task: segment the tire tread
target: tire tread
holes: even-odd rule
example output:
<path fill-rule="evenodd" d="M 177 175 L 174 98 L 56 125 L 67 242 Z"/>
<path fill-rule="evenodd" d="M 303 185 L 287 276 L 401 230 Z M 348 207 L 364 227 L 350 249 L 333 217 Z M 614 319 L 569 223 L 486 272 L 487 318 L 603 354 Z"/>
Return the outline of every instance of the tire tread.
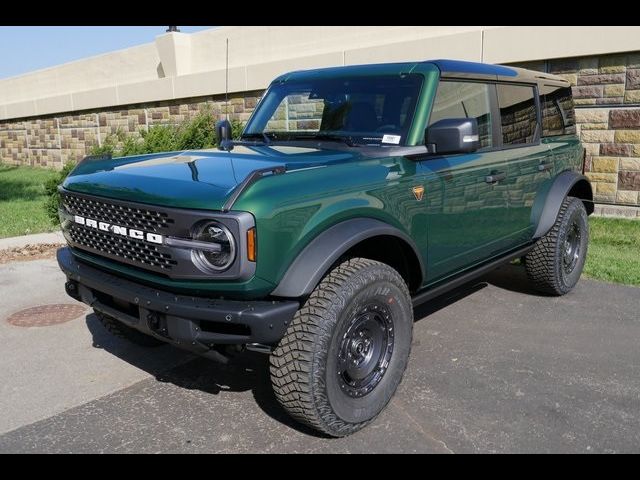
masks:
<path fill-rule="evenodd" d="M 525 257 L 525 266 L 528 279 L 538 291 L 546 294 L 558 296 L 567 293 L 567 289 L 562 285 L 560 280 L 557 249 L 562 247 L 558 244 L 561 231 L 568 211 L 572 205 L 579 204 L 578 208 L 584 208 L 582 203 L 579 199 L 572 197 L 566 197 L 561 206 L 556 220 L 549 232 L 539 239 L 532 250 Z"/>

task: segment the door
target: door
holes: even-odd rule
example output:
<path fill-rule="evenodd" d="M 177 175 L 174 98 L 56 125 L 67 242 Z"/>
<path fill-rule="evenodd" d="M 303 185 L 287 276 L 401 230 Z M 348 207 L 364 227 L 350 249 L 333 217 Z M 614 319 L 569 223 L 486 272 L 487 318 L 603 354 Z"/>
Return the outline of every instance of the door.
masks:
<path fill-rule="evenodd" d="M 535 229 L 532 213 L 533 206 L 537 196 L 542 195 L 546 184 L 550 183 L 554 173 L 554 161 L 552 153 L 546 144 L 540 143 L 540 117 L 535 86 L 530 85 L 498 83 L 497 88 L 497 98 L 500 115 L 502 150 L 502 155 L 507 164 L 507 178 L 503 184 L 508 187 L 508 220 L 512 233 L 507 243 L 507 249 L 516 248 L 526 243 L 531 239 Z"/>
<path fill-rule="evenodd" d="M 502 252 L 512 233 L 509 223 L 507 172 L 507 163 L 499 150 L 500 123 L 496 116 L 496 91 L 493 83 L 445 80 L 440 82 L 434 103 L 429 124 L 445 118 L 475 118 L 478 122 L 480 138 L 480 149 L 472 154 L 433 156 L 420 162 L 420 168 L 425 174 L 425 194 L 427 217 L 427 282 L 431 283 L 470 267 Z"/>

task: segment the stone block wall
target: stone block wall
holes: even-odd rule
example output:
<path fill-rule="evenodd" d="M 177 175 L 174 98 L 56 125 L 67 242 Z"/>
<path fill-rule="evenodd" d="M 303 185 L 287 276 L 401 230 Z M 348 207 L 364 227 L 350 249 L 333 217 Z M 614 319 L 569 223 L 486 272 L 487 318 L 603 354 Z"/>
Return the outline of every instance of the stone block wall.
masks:
<path fill-rule="evenodd" d="M 315 131 L 319 130 L 325 103 L 322 100 L 310 99 L 306 96 L 300 95 L 293 95 L 288 97 L 281 104 L 276 111 L 273 118 L 267 124 L 267 130 L 304 131 Z"/>
<path fill-rule="evenodd" d="M 7 164 L 46 167 L 59 169 L 68 161 L 78 161 L 90 151 L 93 146 L 100 145 L 111 135 L 122 132 L 128 135 L 139 135 L 141 131 L 154 125 L 177 124 L 196 115 L 207 108 L 223 119 L 226 111 L 224 97 L 216 96 L 184 99 L 178 102 L 157 102 L 101 111 L 72 112 L 45 118 L 32 118 L 0 122 L 0 161 Z M 247 121 L 263 92 L 258 91 L 235 95 L 229 97 L 229 119 L 243 122 Z"/>
<path fill-rule="evenodd" d="M 574 97 L 577 129 L 587 153 L 585 170 L 595 189 L 595 202 L 634 206 L 640 205 L 640 52 L 555 60 L 517 64 L 519 66 L 562 76 L 571 83 Z"/>
<path fill-rule="evenodd" d="M 505 109 L 501 109 L 502 136 L 504 144 L 516 145 L 517 144 L 524 144 L 532 142 L 537 121 L 537 111 L 535 106 L 530 99 L 528 105 L 517 104 L 510 108 Z"/>

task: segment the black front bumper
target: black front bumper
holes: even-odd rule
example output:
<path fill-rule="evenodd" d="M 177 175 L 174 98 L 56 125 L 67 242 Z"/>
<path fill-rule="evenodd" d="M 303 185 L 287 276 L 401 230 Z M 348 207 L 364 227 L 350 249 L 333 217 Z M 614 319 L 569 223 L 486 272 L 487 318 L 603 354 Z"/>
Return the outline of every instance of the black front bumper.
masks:
<path fill-rule="evenodd" d="M 198 353 L 207 353 L 214 345 L 227 344 L 247 344 L 251 343 L 272 344 L 280 340 L 299 306 L 297 301 L 246 301 L 222 300 L 178 295 L 146 286 L 105 272 L 81 262 L 74 257 L 69 247 L 58 249 L 57 258 L 60 267 L 67 277 L 66 290 L 70 296 L 146 334 Z"/>

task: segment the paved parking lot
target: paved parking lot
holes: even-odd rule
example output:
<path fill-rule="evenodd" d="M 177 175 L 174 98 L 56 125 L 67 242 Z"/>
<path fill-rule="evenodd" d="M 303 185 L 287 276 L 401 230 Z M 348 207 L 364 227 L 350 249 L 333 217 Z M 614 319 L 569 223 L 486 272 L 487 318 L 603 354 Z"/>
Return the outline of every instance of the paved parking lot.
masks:
<path fill-rule="evenodd" d="M 46 327 L 18 327 L 5 323 L 9 314 L 28 306 L 73 302 L 63 294 L 63 279 L 53 259 L 0 265 L 0 452 L 427 452 L 432 453 L 501 452 L 640 452 L 640 289 L 610 285 L 583 279 L 574 292 L 563 298 L 538 297 L 527 289 L 521 268 L 509 265 L 487 277 L 485 282 L 417 310 L 412 357 L 404 381 L 392 403 L 370 427 L 346 439 L 326 439 L 291 422 L 276 403 L 269 386 L 266 356 L 246 353 L 227 368 L 165 346 L 147 351 L 109 336 L 89 311 L 70 322 Z"/>

